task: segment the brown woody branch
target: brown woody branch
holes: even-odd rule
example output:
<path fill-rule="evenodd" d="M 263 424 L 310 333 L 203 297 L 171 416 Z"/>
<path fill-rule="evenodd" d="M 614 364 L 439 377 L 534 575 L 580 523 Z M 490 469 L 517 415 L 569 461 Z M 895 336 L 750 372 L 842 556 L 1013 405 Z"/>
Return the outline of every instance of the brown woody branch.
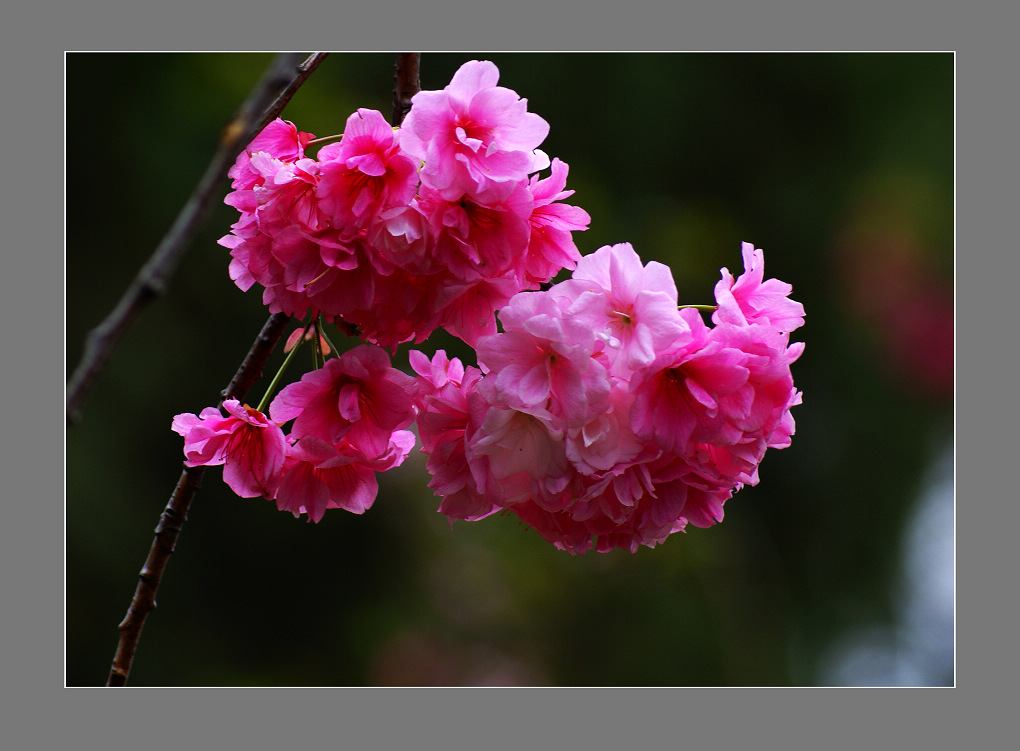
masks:
<path fill-rule="evenodd" d="M 117 688 L 126 684 L 135 652 L 146 617 L 156 606 L 155 596 L 166 565 L 174 549 L 192 500 L 199 488 L 205 466 L 191 467 L 186 466 L 159 521 L 151 548 L 139 575 L 139 582 L 126 615 L 119 626 L 120 637 L 106 685 Z M 270 316 L 229 385 L 221 393 L 222 401 L 231 398 L 243 400 L 250 388 L 260 376 L 267 360 L 281 337 L 289 316 L 281 313 Z"/>
<path fill-rule="evenodd" d="M 391 122 L 394 127 L 399 126 L 411 107 L 411 99 L 420 89 L 419 69 L 420 59 L 420 53 L 398 53 L 396 58 L 394 79 L 396 83 L 394 90 L 393 108 Z"/>
<path fill-rule="evenodd" d="M 185 467 L 160 520 L 151 548 L 139 575 L 139 580 L 127 614 L 119 626 L 120 637 L 106 686 L 125 686 L 146 616 L 156 607 L 155 596 L 168 560 L 174 549 L 192 500 L 197 492 L 205 467 Z M 233 379 L 221 393 L 221 402 L 231 398 L 243 399 L 252 385 L 260 376 L 265 364 L 280 338 L 290 316 L 275 314 L 269 318 Z M 410 108 L 410 100 L 419 89 L 419 53 L 398 53 L 396 63 L 393 108 L 393 124 L 398 126 Z M 298 82 L 289 93 L 283 92 L 260 120 L 251 125 L 253 133 L 246 131 L 236 139 L 236 143 L 245 144 L 278 113 L 297 87 Z M 129 316 L 115 317 L 116 309 L 110 317 L 114 323 L 123 327 L 138 310 L 133 310 Z M 92 332 L 101 345 L 109 335 L 102 326 Z M 307 73 L 316 67 L 322 56 L 313 55 L 302 66 L 307 66 L 314 61 Z M 68 419 L 72 417 L 72 402 L 69 394 Z M 98 362 L 89 376 L 90 380 L 103 362 Z M 225 162 L 220 164 L 221 175 L 227 168 Z M 233 161 L 240 147 L 228 159 Z M 167 275 L 166 266 L 157 266 Z M 239 121 L 236 117 L 228 131 Z M 145 267 L 138 277 L 143 278 Z"/>
<path fill-rule="evenodd" d="M 327 53 L 314 53 L 302 62 L 303 53 L 279 54 L 221 134 L 219 146 L 207 168 L 169 230 L 147 262 L 142 267 L 112 312 L 87 335 L 81 359 L 68 383 L 66 401 L 66 420 L 71 425 L 79 419 L 82 399 L 99 372 L 108 360 L 123 334 L 144 307 L 164 292 L 168 282 L 195 234 L 205 223 L 219 194 L 220 184 L 238 154 L 262 129 L 280 113 L 296 91 L 323 60 Z"/>

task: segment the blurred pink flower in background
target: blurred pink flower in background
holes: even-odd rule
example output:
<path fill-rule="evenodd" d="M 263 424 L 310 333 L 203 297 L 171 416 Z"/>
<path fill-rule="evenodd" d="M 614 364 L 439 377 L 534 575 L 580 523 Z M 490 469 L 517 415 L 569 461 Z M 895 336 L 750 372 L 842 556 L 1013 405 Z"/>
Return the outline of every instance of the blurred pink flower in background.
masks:
<path fill-rule="evenodd" d="M 850 217 L 835 244 L 836 269 L 845 307 L 856 319 L 867 324 L 887 369 L 907 387 L 940 399 L 951 399 L 954 391 L 955 346 L 955 316 L 953 287 L 940 270 L 932 252 L 920 238 L 907 210 L 888 206 L 892 199 L 870 194 L 852 209 Z"/>

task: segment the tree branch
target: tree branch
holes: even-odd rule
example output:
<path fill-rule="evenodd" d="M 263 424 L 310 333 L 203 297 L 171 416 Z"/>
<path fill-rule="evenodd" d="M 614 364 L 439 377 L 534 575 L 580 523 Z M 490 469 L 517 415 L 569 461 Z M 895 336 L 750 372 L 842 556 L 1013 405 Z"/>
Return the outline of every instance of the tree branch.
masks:
<path fill-rule="evenodd" d="M 241 112 L 225 129 L 219 152 L 169 234 L 140 273 L 124 298 L 107 320 L 90 334 L 80 371 L 87 365 L 82 378 L 73 378 L 68 399 L 68 417 L 70 421 L 85 388 L 108 356 L 117 339 L 143 302 L 161 292 L 166 279 L 198 219 L 202 219 L 216 182 L 243 146 L 282 109 L 300 82 L 296 79 L 294 85 L 283 91 L 259 120 L 250 122 L 248 112 L 255 108 L 243 106 Z M 191 502 L 198 490 L 206 467 L 185 467 L 157 526 L 151 548 L 140 572 L 138 584 L 125 618 L 119 625 L 120 636 L 106 686 L 125 686 L 146 616 L 156 607 L 155 596 L 168 560 L 174 550 Z M 243 399 L 258 378 L 290 317 L 283 313 L 270 316 L 234 377 L 221 394 L 220 406 L 228 398 Z M 393 124 L 398 126 L 410 107 L 410 100 L 420 88 L 418 72 L 420 53 L 398 53 L 395 69 Z M 323 55 L 312 55 L 302 66 L 305 78 L 318 64 Z M 217 171 L 211 187 L 204 185 L 215 165 Z M 228 158 L 219 159 L 225 150 L 231 151 Z M 90 345 L 100 353 L 92 355 Z M 188 230 L 177 230 L 180 223 Z"/>
<path fill-rule="evenodd" d="M 410 109 L 412 96 L 420 91 L 419 69 L 420 61 L 420 53 L 398 53 L 396 58 L 394 79 L 396 83 L 394 90 L 392 117 L 391 123 L 394 127 L 398 127 Z"/>
<path fill-rule="evenodd" d="M 117 688 L 126 684 L 141 631 L 148 613 L 156 607 L 155 596 L 166 565 L 174 549 L 192 500 L 200 486 L 205 466 L 185 467 L 155 530 L 155 536 L 147 558 L 139 574 L 139 582 L 126 615 L 119 626 L 120 637 L 106 685 Z M 261 375 L 265 364 L 279 340 L 290 317 L 284 314 L 274 314 L 269 317 L 231 382 L 221 393 L 222 401 L 231 398 L 243 400 L 250 388 Z"/>
<path fill-rule="evenodd" d="M 142 267 L 118 303 L 105 320 L 89 332 L 86 338 L 82 357 L 67 386 L 66 418 L 69 425 L 79 420 L 81 401 L 102 367 L 106 364 L 124 332 L 145 306 L 164 292 L 168 282 L 193 237 L 208 218 L 222 180 L 238 154 L 262 129 L 280 113 L 296 91 L 323 60 L 327 53 L 314 53 L 301 63 L 302 53 L 279 54 L 221 134 L 219 146 L 207 168 L 171 227 L 147 262 Z"/>

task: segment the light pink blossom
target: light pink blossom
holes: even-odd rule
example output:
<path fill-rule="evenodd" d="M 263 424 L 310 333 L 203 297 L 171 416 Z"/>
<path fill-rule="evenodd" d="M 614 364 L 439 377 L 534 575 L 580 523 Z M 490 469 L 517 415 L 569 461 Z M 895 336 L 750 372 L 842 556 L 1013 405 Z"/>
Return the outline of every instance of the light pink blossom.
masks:
<path fill-rule="evenodd" d="M 598 413 L 585 424 L 568 429 L 565 444 L 567 456 L 578 471 L 588 476 L 601 477 L 606 474 L 618 475 L 624 471 L 645 452 L 645 447 L 637 439 L 630 427 L 630 411 L 634 396 L 625 388 L 616 387 L 609 390 L 608 408 Z"/>
<path fill-rule="evenodd" d="M 477 346 L 479 362 L 489 371 L 494 395 L 493 402 L 534 414 L 547 411 L 553 415 L 558 428 L 582 426 L 607 406 L 610 384 L 606 368 L 595 356 L 602 346 L 589 325 L 579 318 L 567 316 L 554 298 L 546 292 L 522 292 L 515 296 L 500 313 L 505 332 L 480 339 Z"/>
<path fill-rule="evenodd" d="M 548 164 L 548 159 L 535 151 L 549 133 L 549 124 L 536 114 L 527 112 L 527 101 L 509 89 L 497 86 L 499 71 L 490 61 L 468 61 L 455 73 L 449 85 L 441 91 L 421 91 L 412 98 L 412 106 L 400 129 L 400 140 L 404 149 L 425 163 L 420 173 L 422 183 L 441 192 L 445 200 L 456 201 L 465 195 L 482 201 L 501 200 L 514 184 Z"/>
<path fill-rule="evenodd" d="M 571 301 L 568 314 L 586 321 L 606 344 L 606 353 L 616 374 L 625 376 L 629 372 L 648 365 L 681 336 L 687 325 L 679 314 L 677 306 L 677 291 L 669 268 L 654 261 L 644 266 L 629 242 L 605 247 L 581 259 L 571 278 L 553 288 L 552 295 L 562 296 Z"/>
<path fill-rule="evenodd" d="M 577 475 L 566 456 L 562 430 L 551 427 L 553 417 L 537 407 L 526 412 L 481 400 L 476 391 L 469 396 L 473 422 L 478 428 L 466 434 L 466 455 L 479 493 L 499 499 L 499 505 L 511 510 L 516 503 L 530 499 L 546 510 L 560 510 L 571 499 L 570 485 Z"/>
<path fill-rule="evenodd" d="M 781 332 L 788 333 L 803 325 L 804 313 L 803 305 L 788 298 L 793 286 L 776 279 L 763 280 L 764 274 L 763 250 L 754 248 L 753 244 L 744 242 L 741 247 L 745 272 L 735 279 L 725 267 L 721 271 L 722 278 L 715 286 L 715 295 L 719 308 L 713 315 L 713 321 L 720 323 L 744 324 L 759 323 L 768 325 Z"/>

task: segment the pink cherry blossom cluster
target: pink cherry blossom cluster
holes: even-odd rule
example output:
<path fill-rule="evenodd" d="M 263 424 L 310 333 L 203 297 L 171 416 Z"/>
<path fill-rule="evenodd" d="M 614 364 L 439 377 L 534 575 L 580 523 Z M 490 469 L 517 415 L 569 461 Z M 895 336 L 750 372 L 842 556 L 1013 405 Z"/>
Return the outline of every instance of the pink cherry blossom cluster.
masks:
<path fill-rule="evenodd" d="M 790 286 L 773 279 L 763 281 L 763 253 L 747 243 L 743 247 L 744 273 L 735 280 L 726 269 L 715 291 L 717 305 L 710 328 L 693 307 L 678 307 L 677 292 L 668 268 L 653 261 L 644 266 L 629 243 L 603 248 L 581 260 L 572 278 L 541 292 L 520 292 L 498 313 L 504 331 L 481 339 L 477 347 L 479 368 L 467 367 L 441 350 L 432 358 L 413 350 L 410 362 L 419 376 L 418 426 L 440 511 L 453 519 L 477 520 L 504 509 L 515 514 L 555 546 L 574 553 L 656 545 L 689 523 L 702 528 L 722 520 L 724 502 L 742 485 L 758 483 L 757 467 L 767 448 L 787 447 L 795 425 L 789 409 L 801 400 L 789 370 L 804 344 L 789 342 L 789 332 L 803 324 L 803 306 L 789 299 Z"/>
<path fill-rule="evenodd" d="M 279 508 L 318 523 L 329 507 L 364 513 L 378 493 L 377 473 L 402 465 L 420 436 L 439 510 L 452 520 L 477 520 L 498 512 L 512 512 L 555 546 L 573 553 L 652 547 L 689 524 L 703 528 L 722 520 L 724 502 L 743 485 L 758 483 L 758 466 L 768 448 L 787 447 L 795 426 L 789 409 L 801 401 L 789 369 L 804 347 L 788 336 L 803 323 L 804 307 L 789 298 L 791 285 L 764 277 L 762 250 L 743 244 L 744 272 L 736 278 L 723 268 L 713 306 L 681 306 L 669 268 L 656 262 L 645 264 L 626 242 L 581 257 L 570 235 L 591 221 L 585 210 L 565 204 L 567 165 L 537 150 L 549 128 L 513 91 L 497 86 L 498 72 L 493 63 L 473 61 L 461 67 L 445 90 L 419 92 L 401 128 L 391 129 L 378 111 L 360 109 L 348 119 L 341 141 L 322 147 L 314 160 L 304 154 L 314 137 L 281 120 L 271 123 L 236 160 L 228 202 L 242 213 L 221 243 L 231 249 L 230 277 L 245 291 L 258 282 L 270 311 L 312 320 L 287 343 L 316 339 L 318 354 L 330 354 L 317 323 L 324 320 L 356 326 L 364 342 L 281 389 L 265 412 L 229 399 L 221 407 L 176 416 L 171 427 L 183 437 L 187 466 L 223 465 L 225 482 L 240 496 L 273 499 Z M 411 340 L 420 343 L 441 326 L 476 349 L 477 366 L 467 366 L 441 349 L 432 357 L 413 349 L 408 356 L 416 378 L 393 368 L 387 351 Z M 563 268 L 575 270 L 571 278 L 541 290 Z"/>
<path fill-rule="evenodd" d="M 379 489 L 375 474 L 401 465 L 417 442 L 409 428 L 416 416 L 415 398 L 417 387 L 413 378 L 392 367 L 386 352 L 371 344 L 361 344 L 282 389 L 270 405 L 269 416 L 234 399 L 225 401 L 226 417 L 216 408 L 208 407 L 199 414 L 178 414 L 171 425 L 185 440 L 186 466 L 224 465 L 224 480 L 238 496 L 274 499 L 279 509 L 319 522 L 328 508 L 342 508 L 360 515 L 372 505 Z M 289 435 L 285 435 L 281 426 L 293 420 Z"/>
<path fill-rule="evenodd" d="M 586 229 L 591 217 L 581 208 L 561 203 L 574 192 L 565 189 L 568 166 L 537 149 L 550 130 L 547 122 L 527 109 L 527 101 L 497 83 L 500 73 L 491 61 L 471 61 L 460 67 L 445 90 L 418 92 L 400 129 L 391 128 L 379 111 L 360 109 L 349 117 L 340 141 L 323 146 L 313 160 L 304 153 L 314 137 L 277 118 L 239 156 L 230 172 L 233 190 L 225 200 L 242 214 L 220 243 L 231 250 L 230 276 L 243 291 L 259 282 L 269 311 L 302 318 L 308 313 L 357 325 L 364 339 L 390 349 L 407 340 L 421 342 L 440 326 L 473 345 L 480 336 L 496 333 L 494 313 L 520 290 L 536 289 L 563 268 L 572 269 L 580 256 L 570 232 Z M 551 175 L 541 180 L 536 173 L 548 167 Z"/>

